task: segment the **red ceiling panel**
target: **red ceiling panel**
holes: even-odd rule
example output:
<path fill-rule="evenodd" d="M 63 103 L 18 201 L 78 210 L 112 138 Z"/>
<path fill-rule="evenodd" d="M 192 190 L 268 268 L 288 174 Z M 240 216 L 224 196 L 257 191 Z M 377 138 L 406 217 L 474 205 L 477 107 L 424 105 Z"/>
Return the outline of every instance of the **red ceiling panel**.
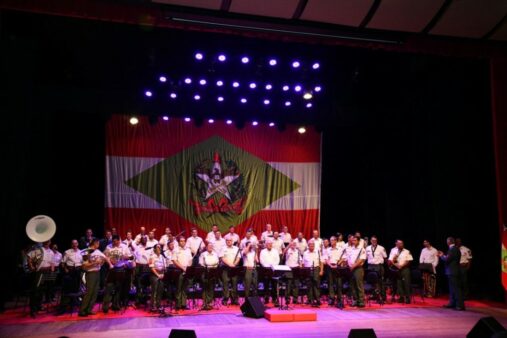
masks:
<path fill-rule="evenodd" d="M 285 18 L 288 19 L 292 17 L 297 7 L 299 0 L 254 0 L 256 1 L 248 0 L 232 0 L 231 5 L 229 11 L 231 12 L 254 15 Z"/>
<path fill-rule="evenodd" d="M 166 4 L 183 6 L 192 7 L 196 7 L 201 8 L 218 10 L 221 6 L 222 0 L 152 0 L 152 2 Z"/>
<path fill-rule="evenodd" d="M 301 16 L 301 19 L 306 20 L 323 22 L 349 26 L 359 26 L 372 6 L 374 0 L 309 0 Z"/>

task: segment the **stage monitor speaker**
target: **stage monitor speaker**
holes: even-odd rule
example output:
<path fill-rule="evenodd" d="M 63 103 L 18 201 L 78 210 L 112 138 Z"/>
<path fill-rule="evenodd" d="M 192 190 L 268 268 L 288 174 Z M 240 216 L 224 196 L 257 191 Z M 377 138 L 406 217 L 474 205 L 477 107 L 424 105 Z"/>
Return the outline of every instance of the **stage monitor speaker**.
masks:
<path fill-rule="evenodd" d="M 490 338 L 494 336 L 497 337 L 503 337 L 503 334 L 507 334 L 507 330 L 493 317 L 484 317 L 479 320 L 468 334 L 467 333 L 467 338 Z"/>
<path fill-rule="evenodd" d="M 247 297 L 245 301 L 241 306 L 240 309 L 244 316 L 252 318 L 263 318 L 264 316 L 265 309 L 264 305 L 261 300 L 260 297 Z"/>
<path fill-rule="evenodd" d="M 175 329 L 173 329 L 170 331 L 169 338 L 197 338 L 195 331 L 195 330 Z"/>
<path fill-rule="evenodd" d="M 377 337 L 374 330 L 370 328 L 366 328 L 368 329 L 351 329 L 349 333 L 348 338 L 377 338 Z"/>

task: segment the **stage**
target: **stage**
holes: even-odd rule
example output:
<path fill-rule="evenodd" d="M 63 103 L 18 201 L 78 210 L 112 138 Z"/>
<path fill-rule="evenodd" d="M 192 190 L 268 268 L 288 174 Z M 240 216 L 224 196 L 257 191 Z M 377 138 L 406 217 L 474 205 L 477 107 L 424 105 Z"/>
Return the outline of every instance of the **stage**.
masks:
<path fill-rule="evenodd" d="M 117 313 L 101 314 L 80 319 L 76 313 L 57 316 L 50 314 L 39 315 L 36 319 L 30 318 L 22 309 L 10 310 L 0 316 L 0 337 L 33 337 L 44 338 L 65 336 L 73 338 L 90 337 L 93 333 L 93 338 L 112 337 L 145 337 L 150 338 L 167 337 L 172 328 L 196 330 L 197 337 L 240 337 L 244 338 L 253 337 L 346 337 L 351 328 L 373 328 L 379 337 L 464 337 L 481 317 L 493 316 L 503 325 L 507 327 L 507 309 L 502 304 L 478 301 L 467 301 L 467 311 L 461 312 L 442 308 L 446 298 L 418 300 L 412 305 L 388 304 L 381 306 L 373 303 L 364 309 L 348 308 L 341 310 L 324 305 L 317 309 L 300 305 L 296 308 L 316 310 L 318 321 L 306 322 L 272 323 L 263 318 L 253 319 L 242 316 L 238 306 L 223 307 L 210 311 L 191 310 L 175 312 L 169 317 L 162 318 L 139 309 L 129 309 L 123 314 Z"/>

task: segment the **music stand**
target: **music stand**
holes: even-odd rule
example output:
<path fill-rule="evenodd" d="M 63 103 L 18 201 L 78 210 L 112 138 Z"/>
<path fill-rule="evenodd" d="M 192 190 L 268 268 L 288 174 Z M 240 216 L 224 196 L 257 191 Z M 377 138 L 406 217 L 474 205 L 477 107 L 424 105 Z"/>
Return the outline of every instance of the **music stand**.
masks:
<path fill-rule="evenodd" d="M 193 291 L 192 296 L 192 308 L 195 308 L 196 304 L 196 298 L 195 300 L 197 286 L 197 282 L 198 280 L 202 280 L 202 277 L 205 271 L 205 268 L 201 266 L 188 266 L 185 272 L 184 277 L 187 279 L 191 279 L 192 281 L 192 287 Z"/>
<path fill-rule="evenodd" d="M 219 266 L 211 267 L 206 266 L 204 269 L 203 280 L 203 284 L 206 280 L 207 283 L 213 283 L 213 291 L 214 293 L 215 289 L 216 280 L 220 278 L 221 273 L 222 269 Z M 205 295 L 204 294 L 205 292 L 204 285 L 203 285 L 203 300 Z M 214 301 L 213 299 L 213 303 L 215 303 Z M 216 298 L 215 296 L 214 299 Z"/>
<path fill-rule="evenodd" d="M 292 269 L 294 279 L 299 279 L 300 282 L 307 281 L 311 278 L 312 270 L 312 268 L 306 267 L 296 267 Z M 304 296 L 300 295 L 301 299 L 301 304 Z"/>
<path fill-rule="evenodd" d="M 290 267 L 285 265 L 276 265 L 272 267 L 273 274 L 272 279 L 276 280 L 278 281 L 277 286 L 277 299 L 279 299 L 279 310 L 289 310 L 289 306 L 287 304 L 283 305 L 283 297 L 280 296 L 280 288 L 282 287 L 282 283 L 285 287 L 285 291 L 287 294 L 287 282 L 286 284 L 287 279 L 292 279 L 293 275 L 292 271 Z"/>
<path fill-rule="evenodd" d="M 163 282 L 166 288 L 169 290 L 171 286 L 177 285 L 179 278 L 182 273 L 182 270 L 174 266 L 171 266 L 167 267 L 164 275 Z M 159 317 L 166 317 L 169 315 L 165 312 L 165 308 L 164 306 L 163 313 L 161 312 Z M 172 307 L 172 302 L 168 300 L 170 310 L 174 309 L 174 307 Z"/>

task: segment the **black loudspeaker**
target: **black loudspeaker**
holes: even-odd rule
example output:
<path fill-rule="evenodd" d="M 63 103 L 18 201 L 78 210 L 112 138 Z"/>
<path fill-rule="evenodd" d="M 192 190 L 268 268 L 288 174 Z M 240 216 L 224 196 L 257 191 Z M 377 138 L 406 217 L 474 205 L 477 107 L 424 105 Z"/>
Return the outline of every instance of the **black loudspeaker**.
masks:
<path fill-rule="evenodd" d="M 170 331 L 169 338 L 197 338 L 195 331 L 195 330 L 174 329 L 173 329 Z"/>
<path fill-rule="evenodd" d="M 503 334 L 507 334 L 507 330 L 493 317 L 483 317 L 478 321 L 472 329 L 467 335 L 467 338 L 490 338 L 494 336 L 497 337 L 503 337 Z"/>
<path fill-rule="evenodd" d="M 366 329 L 351 329 L 349 333 L 348 338 L 377 338 L 377 337 L 374 330 L 370 328 Z"/>
<path fill-rule="evenodd" d="M 243 315 L 247 317 L 256 318 L 263 318 L 264 316 L 265 309 L 264 305 L 261 300 L 260 297 L 247 297 L 245 301 L 241 306 L 240 308 Z"/>

